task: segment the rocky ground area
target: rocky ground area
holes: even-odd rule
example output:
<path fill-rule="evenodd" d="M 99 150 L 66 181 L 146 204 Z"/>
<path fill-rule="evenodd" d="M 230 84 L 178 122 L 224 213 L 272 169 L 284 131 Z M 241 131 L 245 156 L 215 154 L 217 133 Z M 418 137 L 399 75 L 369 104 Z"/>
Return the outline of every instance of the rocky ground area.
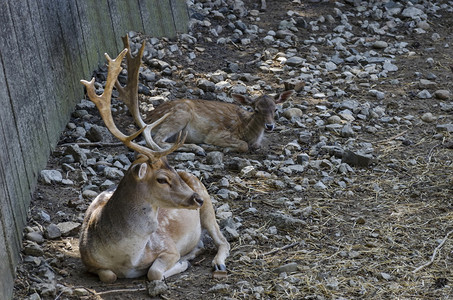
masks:
<path fill-rule="evenodd" d="M 208 239 L 206 251 L 194 260 L 190 270 L 165 280 L 169 288 L 160 298 L 170 299 L 453 299 L 453 112 L 452 81 L 453 51 L 453 1 L 403 0 L 368 1 L 268 0 L 266 10 L 261 10 L 261 0 L 189 0 L 191 18 L 190 31 L 174 40 L 153 38 L 130 32 L 132 48 L 137 49 L 143 39 L 147 40 L 140 80 L 140 98 L 143 113 L 164 102 L 179 98 L 199 98 L 231 102 L 231 92 L 256 96 L 264 93 L 273 94 L 289 89 L 297 90 L 291 99 L 277 108 L 277 129 L 266 134 L 263 147 L 256 152 L 243 154 L 212 151 L 204 157 L 189 153 L 174 153 L 168 159 L 175 168 L 192 172 L 204 182 L 214 201 L 219 224 L 231 243 L 231 254 L 227 261 L 229 276 L 223 280 L 212 279 L 210 265 L 215 249 Z M 76 108 L 53 154 L 34 194 L 23 242 L 22 264 L 18 265 L 14 299 L 149 299 L 146 278 L 119 280 L 114 284 L 104 284 L 84 269 L 78 254 L 78 235 L 86 207 L 99 192 L 118 182 L 135 156 L 108 135 L 93 104 L 83 99 Z M 114 100 L 114 117 L 126 132 L 135 130 L 132 119 L 122 103 Z M 101 91 L 105 78 L 105 68 L 95 71 L 97 87 Z"/>

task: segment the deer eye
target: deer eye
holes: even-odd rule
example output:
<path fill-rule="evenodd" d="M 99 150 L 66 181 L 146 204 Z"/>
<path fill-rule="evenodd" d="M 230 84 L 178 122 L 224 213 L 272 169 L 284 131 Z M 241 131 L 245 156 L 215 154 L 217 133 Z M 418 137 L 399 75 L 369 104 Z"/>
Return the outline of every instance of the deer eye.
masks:
<path fill-rule="evenodd" d="M 157 182 L 160 184 L 168 184 L 168 185 L 170 184 L 168 178 L 162 177 L 158 178 L 157 177 Z"/>

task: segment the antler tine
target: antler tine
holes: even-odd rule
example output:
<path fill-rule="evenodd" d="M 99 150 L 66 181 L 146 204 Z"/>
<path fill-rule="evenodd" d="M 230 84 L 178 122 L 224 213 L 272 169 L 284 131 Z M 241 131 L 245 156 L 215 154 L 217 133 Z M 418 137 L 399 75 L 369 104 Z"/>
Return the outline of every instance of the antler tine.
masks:
<path fill-rule="evenodd" d="M 106 126 L 113 135 L 131 149 L 145 155 L 153 162 L 157 161 L 163 155 L 155 155 L 154 151 L 146 147 L 140 145 L 132 141 L 147 128 L 143 126 L 140 130 L 129 136 L 127 136 L 118 129 L 114 123 L 111 111 L 111 98 L 113 87 L 118 76 L 122 69 L 121 64 L 122 60 L 128 51 L 126 48 L 116 57 L 118 58 L 112 60 L 106 53 L 105 56 L 108 62 L 108 72 L 107 79 L 104 91 L 100 96 L 96 94 L 94 85 L 95 77 L 89 82 L 85 80 L 81 80 L 81 83 L 86 87 L 88 96 L 92 102 L 94 102 Z"/>
<path fill-rule="evenodd" d="M 132 57 L 132 52 L 130 46 L 129 39 L 128 35 L 122 37 L 123 43 L 125 48 L 129 50 L 126 56 L 127 74 L 127 80 L 126 84 L 123 88 L 117 79 L 115 83 L 115 86 L 119 93 L 119 97 L 126 105 L 134 118 L 136 124 L 141 128 L 147 125 L 142 119 L 139 110 L 138 101 L 138 87 L 139 71 L 141 63 L 141 59 L 143 55 L 145 47 L 145 41 L 143 42 L 141 47 L 138 53 L 135 57 Z"/>
<path fill-rule="evenodd" d="M 184 136 L 184 137 L 181 138 L 181 132 L 179 133 L 177 141 L 171 147 L 167 149 L 163 149 L 158 145 L 156 144 L 152 138 L 151 132 L 153 128 L 159 125 L 166 118 L 170 115 L 170 113 L 166 113 L 166 114 L 151 124 L 150 124 L 146 126 L 144 131 L 143 132 L 144 137 L 147 144 L 150 148 L 155 150 L 154 152 L 156 156 L 161 157 L 165 156 L 173 152 L 179 148 L 184 142 L 187 135 L 187 131 Z"/>

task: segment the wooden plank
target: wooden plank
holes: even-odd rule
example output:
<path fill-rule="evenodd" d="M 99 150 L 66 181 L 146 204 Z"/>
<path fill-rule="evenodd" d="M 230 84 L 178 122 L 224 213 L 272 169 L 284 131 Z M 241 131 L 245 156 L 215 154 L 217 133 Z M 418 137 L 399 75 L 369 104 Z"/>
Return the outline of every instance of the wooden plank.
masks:
<path fill-rule="evenodd" d="M 99 63 L 102 56 L 103 59 L 102 51 L 99 45 L 96 40 L 98 35 L 100 35 L 100 31 L 96 21 L 95 25 L 92 24 L 94 19 L 93 15 L 94 5 L 94 1 L 75 0 L 77 9 L 79 22 L 84 42 L 86 57 L 88 62 L 89 70 L 85 75 L 84 73 L 83 79 L 91 80 L 91 75 L 95 68 Z"/>
<path fill-rule="evenodd" d="M 187 33 L 188 29 L 189 15 L 187 5 L 185 1 L 177 0 L 170 0 L 170 4 L 171 6 L 174 23 L 175 28 L 177 33 Z"/>
<path fill-rule="evenodd" d="M 25 178 L 25 166 L 18 163 L 22 162 L 20 155 L 15 155 L 15 153 L 20 153 L 19 143 L 15 142 L 17 133 L 12 108 L 10 102 L 9 93 L 2 60 L 0 60 L 0 86 L 5 87 L 0 90 L 0 104 L 2 108 L 0 111 L 0 218 L 4 225 L 3 235 L 6 239 L 10 256 L 10 262 L 17 263 L 21 246 L 21 239 L 22 227 L 25 223 L 25 213 L 23 210 L 23 199 L 30 196 L 21 178 Z M 2 47 L 0 49 L 0 57 L 3 57 Z"/>
<path fill-rule="evenodd" d="M 0 261 L 1 261 L 0 266 L 0 299 L 10 299 L 13 292 L 14 279 L 15 275 L 13 270 L 15 265 L 12 262 L 10 258 L 10 250 L 8 249 L 8 245 L 7 241 L 10 240 L 3 238 L 7 236 L 4 234 L 5 230 L 5 226 L 2 219 L 0 219 Z M 0 197 L 3 196 L 0 190 Z M 2 215 L 0 211 L 0 218 Z"/>
<path fill-rule="evenodd" d="M 121 38 L 122 36 L 126 35 L 129 31 L 144 32 L 143 24 L 140 15 L 140 8 L 137 1 L 108 0 L 109 7 L 110 11 L 110 17 L 112 21 L 116 42 L 121 48 L 117 50 L 120 52 L 123 46 Z"/>
<path fill-rule="evenodd" d="M 0 10 L 0 18 L 3 22 L 0 31 L 1 36 L 0 43 L 1 56 L 3 65 L 2 69 L 4 82 L 1 86 L 6 87 L 8 94 L 8 98 L 12 102 L 2 103 L 2 121 L 7 126 L 4 133 L 5 142 L 7 142 L 9 159 L 12 163 L 14 178 L 7 178 L 14 181 L 17 197 L 14 212 L 23 216 L 19 219 L 25 218 L 26 214 L 26 204 L 23 203 L 25 195 L 29 195 L 32 183 L 35 177 L 37 162 L 33 160 L 32 155 L 37 155 L 37 150 L 31 140 L 40 138 L 37 129 L 30 120 L 33 120 L 34 114 L 30 108 L 32 103 L 30 103 L 33 98 L 31 94 L 30 84 L 25 80 L 24 67 L 21 59 L 18 59 L 20 51 L 16 37 L 13 22 L 8 5 L 8 3 L 3 3 L 5 9 Z M 16 175 L 15 171 L 21 173 Z"/>
<path fill-rule="evenodd" d="M 41 108 L 41 112 L 43 117 L 50 149 L 54 149 L 61 131 L 61 122 L 56 122 L 56 117 L 60 116 L 56 102 L 56 98 L 57 92 L 55 87 L 59 84 L 55 80 L 55 74 L 49 72 L 49 66 L 51 66 L 54 58 L 49 55 L 48 44 L 49 37 L 46 35 L 47 31 L 48 22 L 43 22 L 42 15 L 43 7 L 39 5 L 41 1 L 32 0 L 28 0 L 28 5 L 30 8 L 30 18 L 33 25 L 33 42 L 36 43 L 38 50 L 36 54 L 36 58 L 38 62 L 36 67 L 39 68 L 40 82 L 36 90 L 39 94 Z M 46 153 L 43 153 L 43 157 L 47 162 L 47 157 Z"/>
<path fill-rule="evenodd" d="M 103 56 L 105 52 L 109 53 L 110 57 L 116 55 L 111 53 L 117 53 L 122 47 L 122 43 L 118 45 L 115 38 L 113 26 L 112 21 L 110 17 L 110 13 L 108 4 L 108 0 L 98 0 L 93 2 L 95 2 L 97 6 L 96 13 L 97 23 L 93 23 L 93 26 L 99 26 L 101 35 L 98 41 L 103 48 L 102 57 L 101 62 L 105 60 Z"/>
<path fill-rule="evenodd" d="M 75 104 L 81 99 L 83 90 L 80 85 L 79 81 L 84 75 L 83 67 L 84 61 L 82 51 L 78 41 L 81 37 L 77 35 L 80 33 L 74 19 L 76 12 L 72 10 L 70 3 L 73 1 L 53 1 L 56 9 L 61 31 L 60 39 L 61 47 L 63 47 L 64 53 L 64 57 L 57 57 L 53 59 L 64 59 L 65 68 L 63 71 L 64 77 L 58 78 L 60 85 L 65 85 L 68 89 L 67 93 L 70 97 L 66 98 L 63 108 L 64 109 L 58 113 L 62 116 L 69 116 L 74 109 Z M 69 118 L 63 118 L 67 122 Z"/>
<path fill-rule="evenodd" d="M 164 30 L 161 21 L 161 17 L 159 13 L 159 4 L 158 0 L 138 0 L 139 3 L 144 30 L 144 33 L 151 36 L 160 37 L 164 36 Z"/>
<path fill-rule="evenodd" d="M 163 36 L 167 37 L 172 38 L 176 37 L 176 29 L 172 13 L 172 8 L 170 2 L 170 0 L 157 0 L 157 7 L 160 18 L 160 22 L 161 26 L 163 29 Z"/>

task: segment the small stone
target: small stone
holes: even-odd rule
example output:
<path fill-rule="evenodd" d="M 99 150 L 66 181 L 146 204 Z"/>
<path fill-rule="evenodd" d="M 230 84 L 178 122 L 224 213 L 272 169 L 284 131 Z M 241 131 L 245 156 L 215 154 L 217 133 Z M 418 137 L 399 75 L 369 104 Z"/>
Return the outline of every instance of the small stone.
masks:
<path fill-rule="evenodd" d="M 251 177 L 255 175 L 257 171 L 254 166 L 247 166 L 243 168 L 242 168 L 240 173 L 241 177 L 242 177 L 246 178 Z"/>
<path fill-rule="evenodd" d="M 358 217 L 355 222 L 357 224 L 362 225 L 366 223 L 366 220 L 362 217 Z"/>
<path fill-rule="evenodd" d="M 90 294 L 90 293 L 87 289 L 83 288 L 75 288 L 73 291 L 73 295 L 76 296 L 80 297 L 83 296 L 89 296 Z"/>
<path fill-rule="evenodd" d="M 394 64 L 393 64 L 388 60 L 386 60 L 383 65 L 383 68 L 385 71 L 392 72 L 398 71 L 398 67 Z"/>
<path fill-rule="evenodd" d="M 285 110 L 282 115 L 289 120 L 290 120 L 294 117 L 302 117 L 303 113 L 301 109 L 297 108 L 289 108 Z"/>
<path fill-rule="evenodd" d="M 286 60 L 286 65 L 295 67 L 301 65 L 305 60 L 302 58 L 297 56 L 293 56 Z"/>
<path fill-rule="evenodd" d="M 206 92 L 214 92 L 215 90 L 215 83 L 205 79 L 202 79 L 198 81 L 197 86 L 201 89 Z"/>
<path fill-rule="evenodd" d="M 327 119 L 327 123 L 330 124 L 341 124 L 342 122 L 341 118 L 339 116 L 335 115 L 333 116 L 332 116 Z"/>
<path fill-rule="evenodd" d="M 278 267 L 273 270 L 274 273 L 280 274 L 284 272 L 288 274 L 294 272 L 298 271 L 298 265 L 296 262 L 292 262 Z"/>
<path fill-rule="evenodd" d="M 36 256 L 42 256 L 44 253 L 44 251 L 37 243 L 29 241 L 24 247 L 24 248 L 23 252 L 27 255 Z"/>
<path fill-rule="evenodd" d="M 450 100 L 451 96 L 451 95 L 450 91 L 446 90 L 437 90 L 434 92 L 434 96 L 438 99 L 443 100 Z"/>
<path fill-rule="evenodd" d="M 323 190 L 327 189 L 327 187 L 323 182 L 319 181 L 314 185 L 314 188 L 317 190 Z"/>
<path fill-rule="evenodd" d="M 148 290 L 148 294 L 152 297 L 156 297 L 164 293 L 168 290 L 168 287 L 164 281 L 160 280 L 153 280 L 147 283 L 149 284 L 147 286 Z"/>
<path fill-rule="evenodd" d="M 81 224 L 77 222 L 67 221 L 69 222 L 65 222 L 59 223 L 56 225 L 60 231 L 62 236 L 67 236 L 77 234 L 81 225 Z"/>
<path fill-rule="evenodd" d="M 388 47 L 388 43 L 384 41 L 379 41 L 381 40 L 374 42 L 372 46 L 373 48 L 378 49 L 383 49 Z"/>
<path fill-rule="evenodd" d="M 453 133 L 453 124 L 440 124 L 436 126 L 436 130 L 439 132 L 444 132 Z"/>
<path fill-rule="evenodd" d="M 230 285 L 226 284 L 216 284 L 208 290 L 209 292 L 216 293 L 228 293 L 230 289 Z"/>
<path fill-rule="evenodd" d="M 383 272 L 381 272 L 380 275 L 381 278 L 385 280 L 391 280 L 392 276 L 390 274 Z"/>
<path fill-rule="evenodd" d="M 194 161 L 196 156 L 194 153 L 188 153 L 182 152 L 177 154 L 174 159 L 177 161 Z"/>
<path fill-rule="evenodd" d="M 44 183 L 49 184 L 55 183 L 59 183 L 63 180 L 62 175 L 58 170 L 43 170 L 40 172 L 41 178 L 41 179 Z"/>
<path fill-rule="evenodd" d="M 426 113 L 421 116 L 421 120 L 422 120 L 427 123 L 431 123 L 435 121 L 437 119 L 433 114 L 428 112 L 429 113 Z"/>
<path fill-rule="evenodd" d="M 43 243 L 44 241 L 44 239 L 41 233 L 37 232 L 30 232 L 25 235 L 25 239 L 35 242 L 39 244 Z"/>
<path fill-rule="evenodd" d="M 337 65 L 333 62 L 326 62 L 325 65 L 326 70 L 329 71 L 333 71 L 337 69 Z"/>
<path fill-rule="evenodd" d="M 425 89 L 425 90 L 420 91 L 417 95 L 418 98 L 423 99 L 428 99 L 432 98 L 432 96 L 429 92 L 429 91 Z"/>
<path fill-rule="evenodd" d="M 340 132 L 340 134 L 341 136 L 346 138 L 355 136 L 355 132 L 353 130 L 351 125 L 349 124 L 345 124 L 347 125 L 343 126 Z"/>
<path fill-rule="evenodd" d="M 435 88 L 437 84 L 435 82 L 428 80 L 424 79 L 420 79 L 419 84 L 420 87 L 423 88 Z"/>
<path fill-rule="evenodd" d="M 222 152 L 218 151 L 212 151 L 207 154 L 206 159 L 207 163 L 211 165 L 216 165 L 221 164 L 223 163 L 224 155 Z"/>
<path fill-rule="evenodd" d="M 343 162 L 348 164 L 352 166 L 367 167 L 372 163 L 372 156 L 359 153 L 358 152 L 356 153 L 349 150 L 347 150 L 343 153 L 342 162 Z"/>

